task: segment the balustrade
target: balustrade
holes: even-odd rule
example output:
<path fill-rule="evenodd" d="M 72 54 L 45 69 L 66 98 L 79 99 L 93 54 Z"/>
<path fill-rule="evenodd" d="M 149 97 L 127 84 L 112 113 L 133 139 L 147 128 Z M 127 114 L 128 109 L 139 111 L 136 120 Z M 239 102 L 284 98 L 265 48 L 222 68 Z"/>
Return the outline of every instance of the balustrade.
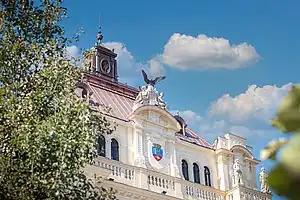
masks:
<path fill-rule="evenodd" d="M 271 200 L 271 195 L 269 194 L 261 193 L 261 192 L 249 189 L 250 188 L 241 187 L 240 189 L 241 199 L 246 200 Z"/>
<path fill-rule="evenodd" d="M 128 180 L 134 180 L 134 170 L 128 166 L 120 163 L 120 162 L 107 159 L 108 158 L 103 158 L 99 159 L 96 159 L 95 163 L 94 161 L 94 166 L 95 166 L 110 170 L 111 171 L 111 175 L 117 178 Z"/>
<path fill-rule="evenodd" d="M 153 186 L 159 187 L 165 189 L 175 190 L 175 183 L 174 181 L 163 177 L 158 175 L 148 175 L 148 185 Z"/>
<path fill-rule="evenodd" d="M 152 191 L 161 193 L 163 191 L 167 191 L 168 195 L 186 199 L 209 200 L 226 200 L 226 192 L 218 190 L 214 188 L 191 182 L 181 179 L 157 172 L 133 166 L 127 165 L 118 161 L 111 160 L 107 158 L 98 157 L 95 162 L 94 166 L 110 170 L 110 174 L 109 178 L 113 178 L 117 182 L 128 184 L 133 186 L 140 187 L 144 189 L 148 189 Z M 239 187 L 240 195 L 242 200 L 271 200 L 271 195 L 262 193 L 245 187 Z M 228 200 L 233 200 L 233 190 L 227 194 Z"/>
<path fill-rule="evenodd" d="M 183 196 L 188 199 L 207 200 L 225 200 L 225 192 L 220 191 L 213 188 L 202 185 L 201 184 L 193 183 L 185 181 L 186 182 L 188 182 L 184 184 L 183 182 L 185 194 Z"/>

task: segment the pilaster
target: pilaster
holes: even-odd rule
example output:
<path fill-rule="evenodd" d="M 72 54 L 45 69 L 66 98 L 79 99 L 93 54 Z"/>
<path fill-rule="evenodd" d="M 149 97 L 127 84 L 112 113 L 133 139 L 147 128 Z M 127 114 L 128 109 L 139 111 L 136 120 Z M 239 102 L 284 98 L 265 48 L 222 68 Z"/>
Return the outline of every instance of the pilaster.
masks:
<path fill-rule="evenodd" d="M 217 156 L 217 164 L 219 184 L 219 189 L 225 191 L 229 189 L 229 173 L 228 175 L 229 169 L 229 156 L 226 154 L 221 154 Z"/>
<path fill-rule="evenodd" d="M 134 158 L 135 158 L 134 165 L 140 167 L 146 167 L 145 164 L 145 159 L 143 150 L 145 149 L 144 146 L 146 142 L 144 141 L 145 139 L 145 137 L 143 137 L 143 130 L 141 125 L 140 124 L 136 124 L 134 127 L 134 141 L 135 145 Z"/>
<path fill-rule="evenodd" d="M 107 158 L 111 158 L 111 137 L 107 137 L 105 141 L 106 145 L 105 143 L 106 152 L 106 156 Z"/>

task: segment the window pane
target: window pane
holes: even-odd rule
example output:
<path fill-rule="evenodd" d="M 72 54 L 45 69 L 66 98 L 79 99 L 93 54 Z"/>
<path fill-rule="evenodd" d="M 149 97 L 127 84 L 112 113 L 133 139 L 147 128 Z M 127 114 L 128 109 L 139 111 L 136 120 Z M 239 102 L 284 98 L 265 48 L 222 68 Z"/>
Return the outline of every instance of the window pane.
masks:
<path fill-rule="evenodd" d="M 189 180 L 188 167 L 188 165 L 186 161 L 184 160 L 182 160 L 182 172 L 185 179 L 185 180 Z"/>
<path fill-rule="evenodd" d="M 112 139 L 111 142 L 111 159 L 119 161 L 119 147 L 118 142 L 114 139 Z"/>
<path fill-rule="evenodd" d="M 211 186 L 210 173 L 209 169 L 207 169 L 209 168 L 205 166 L 204 168 L 205 178 L 205 185 L 210 186 Z"/>
<path fill-rule="evenodd" d="M 102 134 L 100 137 L 99 135 L 98 142 L 98 152 L 97 150 L 98 155 L 105 157 L 105 150 L 106 152 L 105 145 L 105 138 Z"/>
<path fill-rule="evenodd" d="M 195 183 L 200 183 L 200 180 L 199 167 L 195 162 L 193 165 L 194 180 Z"/>

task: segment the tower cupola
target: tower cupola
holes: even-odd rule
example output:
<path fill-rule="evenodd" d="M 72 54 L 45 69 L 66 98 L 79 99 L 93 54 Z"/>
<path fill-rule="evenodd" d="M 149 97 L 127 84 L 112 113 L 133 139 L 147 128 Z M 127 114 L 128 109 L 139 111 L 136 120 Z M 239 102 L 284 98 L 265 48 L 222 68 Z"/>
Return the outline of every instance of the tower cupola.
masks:
<path fill-rule="evenodd" d="M 97 42 L 96 42 L 94 47 L 84 53 L 83 58 L 83 67 L 85 71 L 102 77 L 113 82 L 118 82 L 117 63 L 117 59 L 116 61 L 117 54 L 113 51 L 115 50 L 111 50 L 104 46 L 102 42 L 103 38 L 103 35 L 101 31 L 101 26 L 99 26 L 99 29 L 97 35 Z"/>

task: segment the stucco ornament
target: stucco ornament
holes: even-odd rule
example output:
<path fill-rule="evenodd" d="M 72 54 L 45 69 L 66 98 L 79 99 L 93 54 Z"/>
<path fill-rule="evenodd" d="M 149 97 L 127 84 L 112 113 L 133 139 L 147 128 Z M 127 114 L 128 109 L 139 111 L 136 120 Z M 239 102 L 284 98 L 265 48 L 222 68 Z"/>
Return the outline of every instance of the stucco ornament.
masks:
<path fill-rule="evenodd" d="M 241 185 L 243 184 L 242 176 L 242 172 L 240 162 L 239 164 L 239 159 L 235 159 L 233 166 L 234 186 Z"/>
<path fill-rule="evenodd" d="M 260 172 L 259 174 L 259 178 L 261 185 L 261 192 L 264 193 L 270 193 L 270 190 L 267 182 L 268 176 L 268 175 L 265 171 L 265 169 L 266 168 L 262 167 Z"/>
<path fill-rule="evenodd" d="M 140 91 L 137 96 L 134 102 L 133 109 L 134 110 L 135 110 L 140 107 L 146 105 L 150 105 L 157 106 L 163 109 L 166 109 L 167 106 L 165 101 L 163 99 L 163 92 L 159 93 L 154 86 L 155 84 L 161 80 L 165 79 L 164 78 L 158 77 L 156 79 L 152 80 L 147 79 L 145 72 L 143 70 L 143 73 L 145 81 L 148 85 L 140 87 Z"/>

